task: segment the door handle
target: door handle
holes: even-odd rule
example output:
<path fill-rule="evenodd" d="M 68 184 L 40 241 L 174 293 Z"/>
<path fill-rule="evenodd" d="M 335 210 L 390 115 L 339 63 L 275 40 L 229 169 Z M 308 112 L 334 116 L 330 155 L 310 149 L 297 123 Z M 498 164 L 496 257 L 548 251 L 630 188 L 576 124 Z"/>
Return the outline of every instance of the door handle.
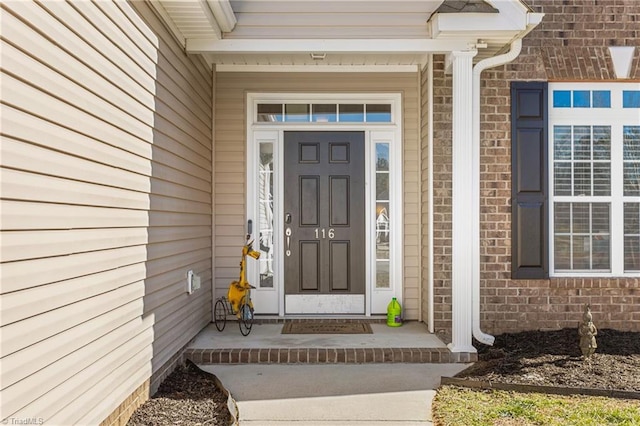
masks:
<path fill-rule="evenodd" d="M 287 257 L 291 256 L 290 244 L 290 240 L 292 233 L 292 231 L 290 227 L 287 227 L 285 232 L 286 238 L 286 251 L 285 253 Z"/>

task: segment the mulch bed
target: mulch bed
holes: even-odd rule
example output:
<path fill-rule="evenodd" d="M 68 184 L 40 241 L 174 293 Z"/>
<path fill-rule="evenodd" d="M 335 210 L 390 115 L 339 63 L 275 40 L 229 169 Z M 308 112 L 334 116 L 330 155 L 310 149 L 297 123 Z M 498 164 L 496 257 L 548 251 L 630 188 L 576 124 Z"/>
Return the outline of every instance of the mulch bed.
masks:
<path fill-rule="evenodd" d="M 631 391 L 640 392 L 640 332 L 622 332 L 608 329 L 600 330 L 597 337 L 598 348 L 589 361 L 583 361 L 579 347 L 578 329 L 565 329 L 556 331 L 530 331 L 496 336 L 496 343 L 491 347 L 475 343 L 479 353 L 479 361 L 455 377 L 494 383 Z M 216 386 L 214 377 L 191 364 L 183 368 L 179 368 L 165 380 L 156 394 L 133 414 L 128 424 L 133 426 L 154 425 L 229 425 L 232 420 L 227 408 L 227 396 Z"/>
<path fill-rule="evenodd" d="M 623 332 L 609 329 L 599 330 L 597 337 L 597 350 L 589 360 L 583 360 L 579 345 L 577 329 L 572 328 L 554 331 L 530 331 L 496 336 L 496 341 L 492 347 L 478 344 L 479 360 L 472 366 L 460 373 L 456 377 L 489 382 L 596 389 L 636 391 L 640 391 L 640 332 Z"/>
<path fill-rule="evenodd" d="M 164 380 L 156 394 L 135 411 L 128 423 L 129 426 L 174 425 L 188 426 L 203 425 L 230 425 L 232 421 L 227 405 L 227 396 L 217 386 L 213 376 L 199 369 L 194 365 L 189 363 L 185 366 L 178 368 Z"/>

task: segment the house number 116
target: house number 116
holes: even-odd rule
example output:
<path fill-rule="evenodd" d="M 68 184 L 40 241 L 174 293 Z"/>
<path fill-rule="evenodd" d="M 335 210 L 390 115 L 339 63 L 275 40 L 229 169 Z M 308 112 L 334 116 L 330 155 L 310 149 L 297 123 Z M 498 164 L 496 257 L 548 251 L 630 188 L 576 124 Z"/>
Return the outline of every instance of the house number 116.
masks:
<path fill-rule="evenodd" d="M 329 239 L 333 239 L 335 236 L 335 232 L 333 228 L 330 228 L 327 233 L 324 228 L 320 229 L 316 228 L 315 231 L 315 238 L 318 239 L 320 238 L 324 239 L 328 237 Z"/>

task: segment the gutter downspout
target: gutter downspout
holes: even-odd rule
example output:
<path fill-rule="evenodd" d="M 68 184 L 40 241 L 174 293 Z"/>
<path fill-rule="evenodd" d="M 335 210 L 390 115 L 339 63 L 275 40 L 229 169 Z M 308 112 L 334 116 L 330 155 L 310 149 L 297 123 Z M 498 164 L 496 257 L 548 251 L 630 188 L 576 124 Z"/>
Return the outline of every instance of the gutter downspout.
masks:
<path fill-rule="evenodd" d="M 473 211 L 477 213 L 473 215 L 472 234 L 472 250 L 474 254 L 472 264 L 472 328 L 473 336 L 480 342 L 487 345 L 493 345 L 495 337 L 485 333 L 480 328 L 480 116 L 480 95 L 481 73 L 486 69 L 506 64 L 512 61 L 520 54 L 522 46 L 522 38 L 512 41 L 510 51 L 504 54 L 482 60 L 473 67 L 472 84 L 473 136 L 472 141 L 473 174 L 475 183 L 473 187 Z"/>
<path fill-rule="evenodd" d="M 229 0 L 206 0 L 206 1 L 210 8 L 219 27 L 222 32 L 231 32 L 234 28 L 237 22 L 235 15 Z"/>
<path fill-rule="evenodd" d="M 528 12 L 526 16 L 526 29 L 511 44 L 509 52 L 480 61 L 473 67 L 472 84 L 472 115 L 473 119 L 472 128 L 472 148 L 473 168 L 472 172 L 476 183 L 473 187 L 473 211 L 477 213 L 473 215 L 472 229 L 474 238 L 472 238 L 472 250 L 474 254 L 472 262 L 472 335 L 481 343 L 491 345 L 495 342 L 495 337 L 483 332 L 480 328 L 480 93 L 481 73 L 486 69 L 506 64 L 512 61 L 520 54 L 522 47 L 522 39 L 542 21 L 544 14 Z"/>

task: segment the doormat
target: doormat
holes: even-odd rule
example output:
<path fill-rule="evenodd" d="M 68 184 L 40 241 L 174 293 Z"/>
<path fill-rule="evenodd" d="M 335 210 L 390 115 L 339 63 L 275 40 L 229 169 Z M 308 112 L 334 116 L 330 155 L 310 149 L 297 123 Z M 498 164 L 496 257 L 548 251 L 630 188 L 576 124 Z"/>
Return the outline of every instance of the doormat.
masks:
<path fill-rule="evenodd" d="M 320 322 L 306 321 L 304 322 L 289 322 L 285 323 L 282 329 L 282 334 L 374 334 L 369 324 L 364 322 L 348 322 L 343 323 L 339 322 Z"/>

